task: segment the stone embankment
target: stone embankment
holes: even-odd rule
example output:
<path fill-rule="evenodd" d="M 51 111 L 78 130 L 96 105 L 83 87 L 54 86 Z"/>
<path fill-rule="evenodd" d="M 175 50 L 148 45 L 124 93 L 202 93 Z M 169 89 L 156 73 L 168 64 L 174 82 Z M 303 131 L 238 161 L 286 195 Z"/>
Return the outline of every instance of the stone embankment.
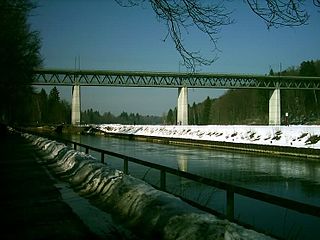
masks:
<path fill-rule="evenodd" d="M 187 204 L 180 199 L 162 191 L 157 190 L 141 180 L 132 177 L 105 164 L 99 163 L 96 159 L 91 156 L 75 150 L 63 144 L 43 138 L 37 137 L 33 135 L 25 134 L 23 135 L 43 152 L 43 163 L 55 176 L 71 185 L 74 190 L 80 195 L 86 197 L 93 204 L 104 211 L 111 213 L 115 220 L 122 224 L 136 234 L 139 239 L 252 239 L 271 239 L 271 237 L 265 235 L 232 223 L 226 220 L 222 220 L 213 215 L 201 211 Z"/>

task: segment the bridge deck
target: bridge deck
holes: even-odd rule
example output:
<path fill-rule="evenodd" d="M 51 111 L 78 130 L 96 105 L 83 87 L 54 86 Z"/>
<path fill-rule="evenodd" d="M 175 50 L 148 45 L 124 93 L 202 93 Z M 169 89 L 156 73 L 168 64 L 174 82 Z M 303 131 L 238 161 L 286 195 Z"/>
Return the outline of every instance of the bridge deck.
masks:
<path fill-rule="evenodd" d="M 307 89 L 320 90 L 320 77 L 308 77 L 286 76 L 273 76 L 230 74 L 198 73 L 154 72 L 130 71 L 73 70 L 45 69 L 38 69 L 34 71 L 34 81 L 33 85 L 63 85 L 70 86 L 74 85 L 89 86 L 104 86 L 127 87 L 164 87 L 177 88 L 181 87 L 200 88 L 211 88 L 234 89 L 246 88 L 265 89 Z"/>

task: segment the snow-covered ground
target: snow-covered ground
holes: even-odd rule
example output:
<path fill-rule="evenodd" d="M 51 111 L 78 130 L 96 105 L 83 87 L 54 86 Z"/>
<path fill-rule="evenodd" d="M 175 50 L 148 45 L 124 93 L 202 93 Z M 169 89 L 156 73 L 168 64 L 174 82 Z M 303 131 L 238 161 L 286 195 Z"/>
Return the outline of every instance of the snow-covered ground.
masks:
<path fill-rule="evenodd" d="M 130 125 L 108 124 L 103 124 L 101 125 L 97 125 L 96 128 L 107 133 L 117 133 L 159 137 L 178 138 L 187 139 L 204 140 L 224 142 L 245 143 L 268 145 L 286 146 L 302 148 L 311 148 L 320 149 L 320 125 L 303 125 L 281 126 L 265 126 L 243 125 L 219 125 L 197 126 L 180 126 L 158 125 Z"/>

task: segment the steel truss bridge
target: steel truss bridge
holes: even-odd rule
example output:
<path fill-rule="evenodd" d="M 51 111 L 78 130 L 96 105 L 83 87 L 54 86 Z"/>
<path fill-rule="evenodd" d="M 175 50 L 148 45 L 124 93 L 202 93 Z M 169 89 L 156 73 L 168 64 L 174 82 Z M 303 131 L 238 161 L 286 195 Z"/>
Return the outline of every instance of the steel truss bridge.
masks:
<path fill-rule="evenodd" d="M 192 88 L 211 88 L 234 89 L 246 88 L 263 89 L 301 89 L 320 90 L 320 77 L 307 77 L 285 76 L 265 76 L 251 75 L 229 74 L 199 73 L 185 73 L 163 72 L 150 72 L 128 71 L 105 71 L 83 70 L 70 70 L 48 69 L 36 69 L 34 72 L 34 80 L 33 85 L 59 85 L 72 86 L 76 85 L 85 86 L 103 86 L 126 87 L 158 87 L 179 88 L 183 87 Z"/>

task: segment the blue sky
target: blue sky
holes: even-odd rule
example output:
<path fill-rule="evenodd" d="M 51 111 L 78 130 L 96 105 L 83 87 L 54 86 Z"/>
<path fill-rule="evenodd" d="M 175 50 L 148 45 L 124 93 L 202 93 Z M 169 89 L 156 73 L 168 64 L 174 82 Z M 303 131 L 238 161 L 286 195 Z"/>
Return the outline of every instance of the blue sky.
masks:
<path fill-rule="evenodd" d="M 41 53 L 44 60 L 43 67 L 52 68 L 75 69 L 75 57 L 80 56 L 80 69 L 164 71 L 186 71 L 183 66 L 178 66 L 181 59 L 179 53 L 175 50 L 173 42 L 169 39 L 163 41 L 167 33 L 165 25 L 157 20 L 155 14 L 147 1 L 140 7 L 125 8 L 120 6 L 113 0 L 41 0 L 29 19 L 32 29 L 39 31 L 42 41 Z M 268 30 L 265 23 L 256 16 L 243 1 L 236 1 L 227 2 L 229 9 L 233 11 L 234 24 L 222 28 L 218 36 L 218 60 L 208 67 L 198 67 L 198 72 L 267 74 L 271 66 L 277 72 L 281 63 L 283 69 L 292 66 L 296 66 L 302 61 L 314 59 L 320 59 L 320 9 L 310 6 L 309 12 L 310 18 L 308 25 L 292 28 L 272 28 Z M 90 108 L 98 110 L 102 113 L 109 111 L 117 115 L 123 111 L 153 115 L 161 115 L 176 106 L 177 96 L 177 89 L 147 88 L 81 87 L 82 110 Z M 190 33 L 184 36 L 185 41 L 190 50 L 195 51 L 200 50 L 204 56 L 210 56 L 212 47 L 206 36 L 191 28 Z M 202 101 L 208 96 L 212 98 L 220 96 L 225 91 L 212 89 L 189 89 L 189 104 Z M 59 87 L 62 98 L 71 101 L 71 87 Z"/>

